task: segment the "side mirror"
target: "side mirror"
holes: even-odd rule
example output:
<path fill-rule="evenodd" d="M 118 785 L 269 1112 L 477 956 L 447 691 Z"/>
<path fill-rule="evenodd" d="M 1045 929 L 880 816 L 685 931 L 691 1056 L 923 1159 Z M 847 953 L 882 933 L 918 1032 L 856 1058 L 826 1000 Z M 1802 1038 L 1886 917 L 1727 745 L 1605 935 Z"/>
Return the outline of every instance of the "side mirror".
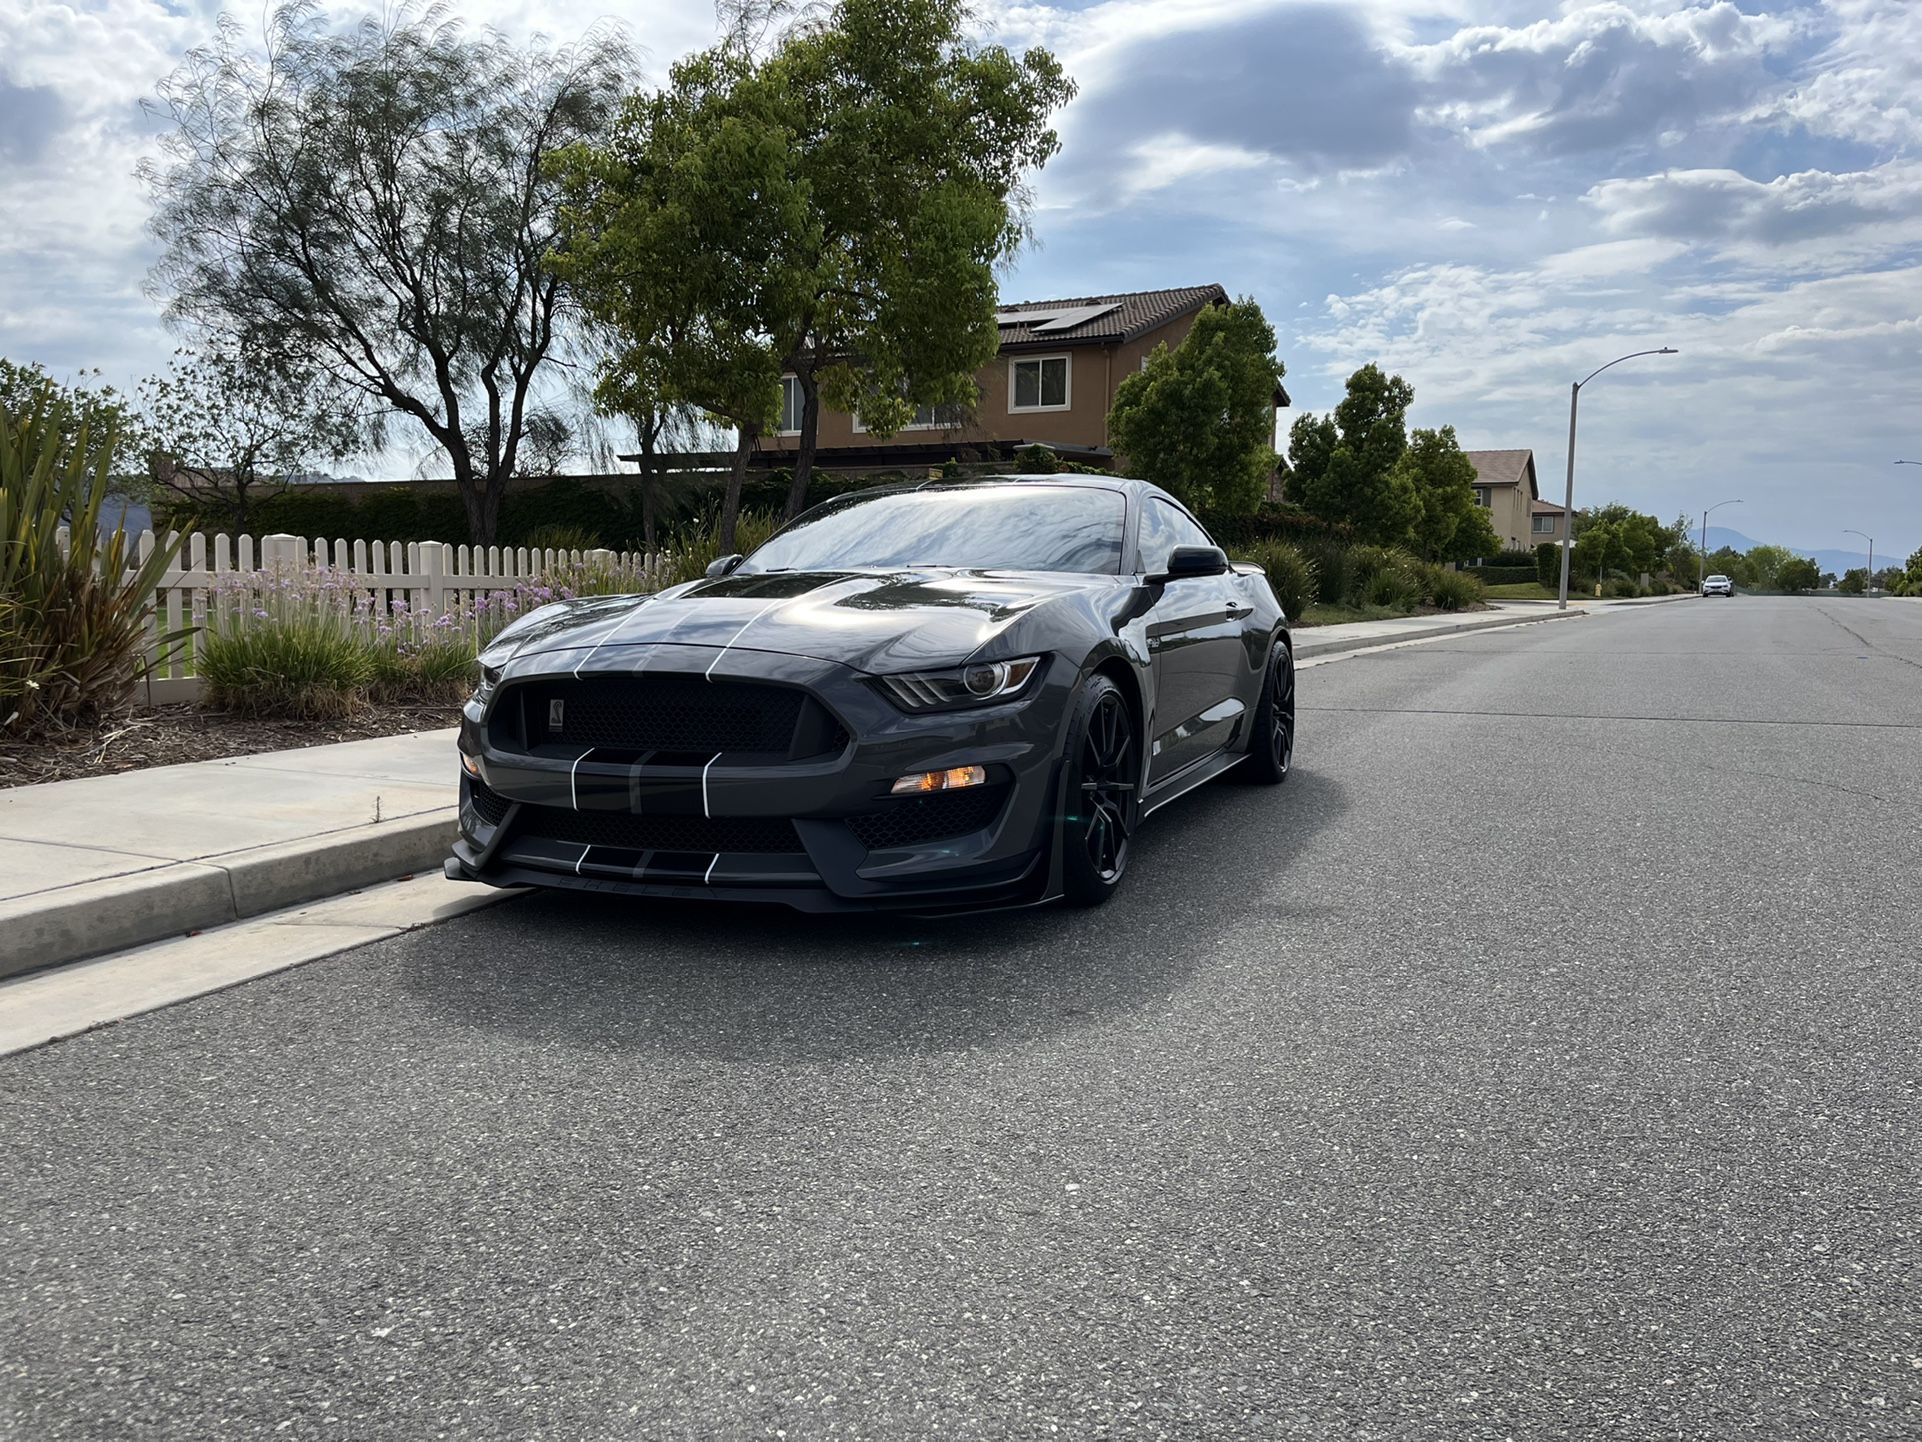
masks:
<path fill-rule="evenodd" d="M 1166 572 L 1148 578 L 1152 584 L 1182 579 L 1218 576 L 1226 573 L 1230 569 L 1225 553 L 1217 546 L 1176 546 L 1169 555 Z"/>
<path fill-rule="evenodd" d="M 717 558 L 708 565 L 705 572 L 706 578 L 720 578 L 732 573 L 745 558 L 741 553 L 732 553 Z"/>

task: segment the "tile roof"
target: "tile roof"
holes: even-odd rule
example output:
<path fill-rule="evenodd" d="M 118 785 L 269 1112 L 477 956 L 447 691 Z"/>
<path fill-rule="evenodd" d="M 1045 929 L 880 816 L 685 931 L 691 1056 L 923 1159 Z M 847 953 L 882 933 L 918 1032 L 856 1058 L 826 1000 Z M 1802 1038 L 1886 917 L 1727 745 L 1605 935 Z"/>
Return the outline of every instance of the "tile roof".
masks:
<path fill-rule="evenodd" d="M 1474 450 L 1463 452 L 1477 472 L 1476 484 L 1486 486 L 1503 486 L 1520 484 L 1532 467 L 1532 449 L 1506 449 L 1502 450 Z"/>
<path fill-rule="evenodd" d="M 1211 285 L 1077 298 L 1002 304 L 996 314 L 1003 322 L 1000 335 L 1003 349 L 1052 345 L 1074 345 L 1131 340 L 1210 303 L 1229 300 L 1224 286 Z M 1049 313 L 1096 311 L 1076 321 L 1071 314 L 1062 317 L 1074 323 L 1043 331 Z"/>
<path fill-rule="evenodd" d="M 1559 515 L 1564 513 L 1564 507 L 1555 503 L 1536 499 L 1531 502 L 1531 514 L 1552 514 Z"/>

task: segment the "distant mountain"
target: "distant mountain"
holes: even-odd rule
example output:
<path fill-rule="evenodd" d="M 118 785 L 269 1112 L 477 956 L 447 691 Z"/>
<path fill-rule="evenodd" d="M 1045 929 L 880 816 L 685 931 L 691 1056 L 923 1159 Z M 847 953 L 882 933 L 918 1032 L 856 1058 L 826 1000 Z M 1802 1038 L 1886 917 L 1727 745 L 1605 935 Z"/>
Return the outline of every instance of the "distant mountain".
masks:
<path fill-rule="evenodd" d="M 1866 552 L 1831 549 L 1811 550 L 1790 546 L 1789 550 L 1813 560 L 1821 571 L 1834 573 L 1839 576 L 1850 569 L 1868 567 L 1869 558 Z M 1711 525 L 1707 531 L 1707 546 L 1711 553 L 1726 546 L 1744 554 L 1762 543 L 1729 528 Z M 1884 554 L 1878 550 L 1875 560 L 1877 570 L 1889 564 L 1899 564 L 1901 558 Z"/>

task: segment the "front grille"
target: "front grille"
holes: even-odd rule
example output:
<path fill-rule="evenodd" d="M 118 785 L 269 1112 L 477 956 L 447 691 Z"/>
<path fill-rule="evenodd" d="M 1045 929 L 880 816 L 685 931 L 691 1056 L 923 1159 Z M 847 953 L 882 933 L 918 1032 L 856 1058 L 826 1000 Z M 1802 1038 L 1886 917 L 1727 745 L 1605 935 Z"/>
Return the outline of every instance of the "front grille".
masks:
<path fill-rule="evenodd" d="M 868 850 L 900 848 L 974 832 L 992 823 L 1000 813 L 1005 799 L 1005 787 L 988 786 L 896 801 L 882 811 L 848 818 L 847 825 Z"/>
<path fill-rule="evenodd" d="M 482 782 L 470 777 L 467 781 L 471 801 L 475 811 L 488 826 L 498 826 L 504 818 L 512 802 L 494 792 Z"/>
<path fill-rule="evenodd" d="M 538 745 L 551 743 L 619 752 L 712 755 L 719 753 L 767 753 L 794 759 L 837 752 L 847 744 L 847 734 L 823 707 L 802 691 L 788 687 L 678 675 L 539 679 L 516 686 L 495 704 L 496 744 Z M 558 711 L 560 725 L 551 725 Z"/>
<path fill-rule="evenodd" d="M 785 854 L 804 851 L 791 822 L 785 818 L 729 817 L 572 810 L 523 804 L 515 828 L 516 834 L 587 846 L 605 846 L 640 851 Z"/>

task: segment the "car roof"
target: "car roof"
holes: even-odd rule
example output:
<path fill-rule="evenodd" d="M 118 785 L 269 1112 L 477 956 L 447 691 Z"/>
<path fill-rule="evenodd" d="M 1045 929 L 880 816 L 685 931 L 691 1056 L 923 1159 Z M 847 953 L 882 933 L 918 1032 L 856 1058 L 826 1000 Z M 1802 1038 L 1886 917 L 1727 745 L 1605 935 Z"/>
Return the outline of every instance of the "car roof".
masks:
<path fill-rule="evenodd" d="M 1159 497 L 1180 506 L 1179 500 L 1159 486 L 1135 478 L 1075 473 L 1021 473 L 1008 475 L 954 479 L 934 479 L 918 482 L 902 482 L 843 492 L 821 504 L 831 504 L 866 496 L 921 491 L 988 489 L 1027 485 L 1095 489 L 1141 497 Z"/>

